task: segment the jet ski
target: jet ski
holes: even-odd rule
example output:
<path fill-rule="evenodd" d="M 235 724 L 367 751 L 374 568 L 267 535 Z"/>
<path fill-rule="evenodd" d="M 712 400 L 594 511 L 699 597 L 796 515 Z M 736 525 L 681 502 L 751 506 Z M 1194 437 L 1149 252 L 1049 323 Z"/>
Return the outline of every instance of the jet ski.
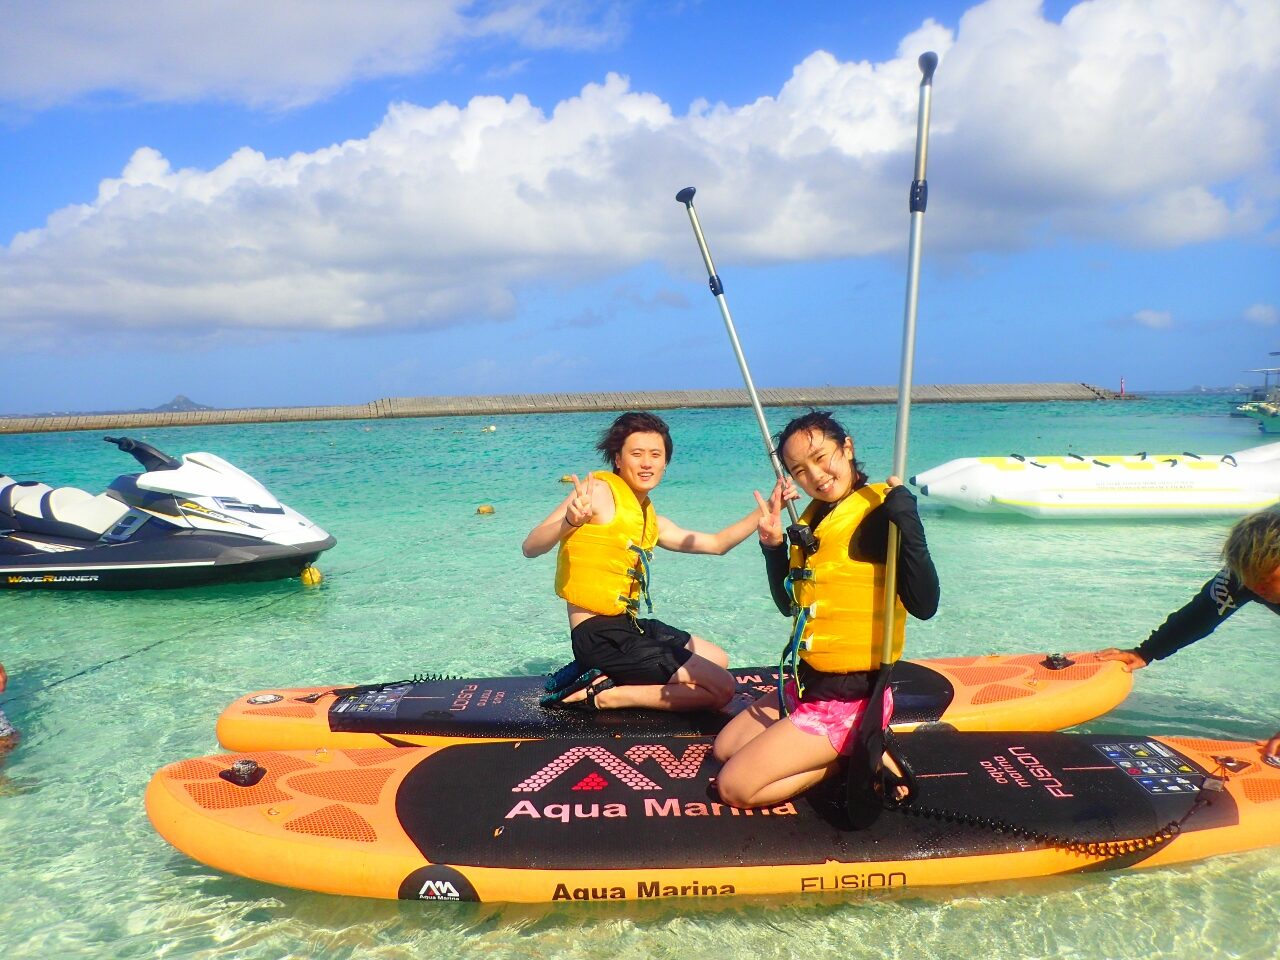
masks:
<path fill-rule="evenodd" d="M 18 481 L 0 473 L 0 587 L 12 589 L 144 589 L 277 579 L 298 576 L 337 541 L 326 531 L 274 498 L 258 481 L 223 459 L 206 452 L 189 453 L 175 459 L 147 443 L 126 437 L 103 438 L 137 460 L 144 472 L 119 476 L 98 496 L 74 487 L 53 487 L 37 481 Z"/>

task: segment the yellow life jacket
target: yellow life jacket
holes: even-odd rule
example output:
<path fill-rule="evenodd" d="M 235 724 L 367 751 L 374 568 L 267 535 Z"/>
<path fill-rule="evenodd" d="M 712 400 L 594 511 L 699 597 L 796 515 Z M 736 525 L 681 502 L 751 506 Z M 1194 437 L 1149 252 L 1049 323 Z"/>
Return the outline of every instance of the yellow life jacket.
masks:
<path fill-rule="evenodd" d="M 798 546 L 792 545 L 789 581 L 800 627 L 799 656 L 815 670 L 828 673 L 845 673 L 878 669 L 883 645 L 884 564 L 853 560 L 849 555 L 849 546 L 856 529 L 869 512 L 883 503 L 888 485 L 874 484 L 854 490 L 818 523 L 819 549 L 806 559 Z M 901 657 L 905 632 L 905 609 L 896 597 L 892 657 L 895 662 Z M 811 523 L 818 501 L 808 506 L 801 521 Z"/>
<path fill-rule="evenodd" d="M 648 565 L 659 534 L 656 511 L 648 500 L 642 506 L 629 486 L 613 472 L 599 471 L 592 475 L 609 486 L 613 494 L 615 510 L 612 520 L 604 524 L 588 522 L 573 530 L 559 544 L 555 588 L 558 596 L 575 605 L 601 615 L 612 615 L 637 612 L 641 598 L 648 602 Z"/>

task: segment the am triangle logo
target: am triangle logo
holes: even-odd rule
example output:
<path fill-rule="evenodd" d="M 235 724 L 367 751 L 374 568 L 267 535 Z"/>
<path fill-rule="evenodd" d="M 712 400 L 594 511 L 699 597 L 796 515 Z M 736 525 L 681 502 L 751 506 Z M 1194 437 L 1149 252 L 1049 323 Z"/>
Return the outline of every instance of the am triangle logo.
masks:
<path fill-rule="evenodd" d="M 698 777 L 713 747 L 708 741 L 687 744 L 678 756 L 665 744 L 636 744 L 629 747 L 620 756 L 605 746 L 594 744 L 571 747 L 513 786 L 511 792 L 517 795 L 540 794 L 571 775 L 579 777 L 569 789 L 582 794 L 585 801 L 589 794 L 620 784 L 631 792 L 619 798 L 615 790 L 609 802 L 554 802 L 540 804 L 536 798 L 519 798 L 504 817 L 507 822 L 540 821 L 567 823 L 583 820 L 630 818 L 634 813 L 644 817 L 672 817 L 797 815 L 798 811 L 791 802 L 763 808 L 741 809 L 706 798 L 697 800 L 655 796 L 667 792 L 648 773 L 658 774 L 651 767 L 641 770 L 641 764 L 652 763 L 670 781 L 692 781 Z M 631 802 L 641 793 L 643 802 L 638 807 Z"/>
<path fill-rule="evenodd" d="M 678 759 L 667 746 L 660 744 L 640 744 L 629 747 L 621 758 L 604 746 L 586 745 L 571 748 L 514 786 L 512 793 L 533 793 L 540 792 L 584 761 L 589 760 L 604 772 L 635 791 L 660 791 L 661 787 L 637 768 L 645 760 L 654 760 L 670 779 L 692 779 L 697 776 L 711 748 L 710 743 L 694 743 L 686 746 Z M 603 789 L 609 781 L 599 773 L 594 773 L 592 786 L 586 789 Z"/>

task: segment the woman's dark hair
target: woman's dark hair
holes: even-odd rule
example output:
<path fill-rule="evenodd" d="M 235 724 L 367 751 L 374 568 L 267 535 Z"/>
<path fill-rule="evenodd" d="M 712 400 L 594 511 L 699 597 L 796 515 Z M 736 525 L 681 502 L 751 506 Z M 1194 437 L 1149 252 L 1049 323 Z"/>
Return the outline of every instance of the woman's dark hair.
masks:
<path fill-rule="evenodd" d="M 847 439 L 851 439 L 848 433 L 834 417 L 831 412 L 812 409 L 809 412 L 791 420 L 776 436 L 775 452 L 780 462 L 786 467 L 782 451 L 788 440 L 797 433 L 807 433 L 813 430 L 818 430 L 827 438 L 842 446 Z M 866 484 L 868 479 L 863 469 L 863 464 L 855 458 L 853 462 L 855 476 L 853 487 L 858 488 Z"/>
<path fill-rule="evenodd" d="M 663 419 L 649 412 L 632 411 L 622 414 L 602 434 L 597 446 L 609 467 L 614 467 L 616 458 L 620 453 L 628 436 L 640 432 L 650 432 L 659 434 L 663 439 L 665 447 L 667 464 L 671 462 L 673 451 L 673 443 L 668 426 Z"/>

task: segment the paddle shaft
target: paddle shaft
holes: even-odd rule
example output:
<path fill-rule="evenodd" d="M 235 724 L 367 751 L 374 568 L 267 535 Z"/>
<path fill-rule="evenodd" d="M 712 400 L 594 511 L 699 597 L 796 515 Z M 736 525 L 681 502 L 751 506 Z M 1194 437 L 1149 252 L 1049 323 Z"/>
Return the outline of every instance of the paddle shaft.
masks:
<path fill-rule="evenodd" d="M 774 448 L 766 419 L 757 393 L 724 295 L 722 282 L 718 276 L 693 203 L 695 188 L 687 187 L 678 193 L 676 199 L 685 205 L 708 275 L 710 289 L 719 307 L 761 434 L 769 460 L 778 479 L 782 481 L 784 474 L 782 464 Z M 793 503 L 787 501 L 786 508 L 793 525 L 800 521 Z"/>
<path fill-rule="evenodd" d="M 910 225 L 907 280 L 892 474 L 900 478 L 906 475 L 907 450 L 910 410 L 910 393 L 912 384 L 924 215 L 927 204 L 926 172 L 933 72 L 939 62 L 936 53 L 926 52 L 918 60 L 922 75 L 919 93 L 914 175 L 910 193 Z M 899 532 L 896 525 L 889 523 L 885 569 L 884 624 L 880 662 L 887 665 L 892 660 L 897 590 L 897 556 L 899 545 Z"/>

